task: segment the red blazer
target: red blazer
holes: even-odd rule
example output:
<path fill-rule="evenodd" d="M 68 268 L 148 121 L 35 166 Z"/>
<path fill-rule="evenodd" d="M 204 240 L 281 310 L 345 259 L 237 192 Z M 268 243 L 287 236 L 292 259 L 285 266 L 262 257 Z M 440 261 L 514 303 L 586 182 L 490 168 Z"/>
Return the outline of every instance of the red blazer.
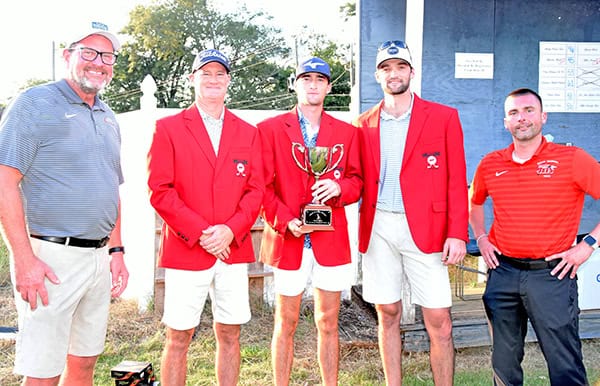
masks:
<path fill-rule="evenodd" d="M 468 240 L 468 216 L 466 170 L 462 130 L 458 114 L 454 108 L 423 100 L 414 93 L 414 102 L 410 120 L 399 181 L 401 187 L 407 219 L 413 240 L 419 249 L 425 253 L 442 252 L 444 241 L 449 237 Z M 359 251 L 364 253 L 368 248 L 371 236 L 378 195 L 380 172 L 380 112 L 384 101 L 360 115 L 354 123 L 358 127 L 361 141 L 361 155 L 364 184 L 364 191 L 359 212 Z"/>
<path fill-rule="evenodd" d="M 203 230 L 212 225 L 227 224 L 234 234 L 228 263 L 254 262 L 255 258 L 250 235 L 250 229 L 258 215 L 264 192 L 264 183 L 260 158 L 260 142 L 257 129 L 225 109 L 223 128 L 217 157 L 196 105 L 192 106 L 176 114 L 157 121 L 152 144 L 148 154 L 150 202 L 164 221 L 159 252 L 159 266 L 170 268 L 190 270 L 204 270 L 214 265 L 216 258 L 205 251 L 198 243 Z"/>
<path fill-rule="evenodd" d="M 281 269 L 295 270 L 299 268 L 301 263 L 304 237 L 294 237 L 287 229 L 288 222 L 295 218 L 300 218 L 301 206 L 311 201 L 312 197 L 310 188 L 315 182 L 314 177 L 301 170 L 292 158 L 292 142 L 304 144 L 296 108 L 291 111 L 266 120 L 258 124 L 263 150 L 263 163 L 266 188 L 262 212 L 265 223 L 260 255 L 263 262 Z M 359 199 L 362 187 L 360 172 L 359 146 L 356 128 L 349 124 L 336 119 L 324 112 L 322 116 L 316 146 L 332 146 L 336 144 L 344 144 L 344 153 L 339 165 L 333 170 L 323 175 L 320 179 L 336 179 L 341 188 L 341 195 L 325 203 L 332 207 L 332 223 L 335 231 L 316 231 L 311 233 L 311 240 L 316 260 L 323 266 L 335 266 L 350 263 L 351 259 L 345 205 L 355 202 Z"/>

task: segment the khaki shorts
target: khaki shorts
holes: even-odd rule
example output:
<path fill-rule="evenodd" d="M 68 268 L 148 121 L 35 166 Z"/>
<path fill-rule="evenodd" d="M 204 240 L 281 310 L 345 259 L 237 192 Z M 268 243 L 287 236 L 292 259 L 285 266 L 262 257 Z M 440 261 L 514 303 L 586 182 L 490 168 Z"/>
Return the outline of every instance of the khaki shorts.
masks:
<path fill-rule="evenodd" d="M 373 229 L 369 247 L 362 259 L 363 279 L 363 297 L 365 301 L 376 304 L 390 304 L 408 298 L 412 304 L 417 304 L 427 308 L 446 308 L 452 306 L 452 296 L 447 267 L 441 261 L 441 253 L 426 254 L 420 251 L 412 239 L 405 214 L 377 210 L 375 215 Z M 409 290 L 410 294 L 402 293 Z"/>
<path fill-rule="evenodd" d="M 165 287 L 164 310 L 162 321 L 166 326 L 176 330 L 188 330 L 195 327 L 199 324 L 201 315 L 208 295 L 211 299 L 212 312 L 214 321 L 223 324 L 237 325 L 246 323 L 251 319 L 251 314 L 249 302 L 247 264 L 227 264 L 218 259 L 214 266 L 206 270 L 196 271 L 169 269 L 165 269 Z"/>
<path fill-rule="evenodd" d="M 290 296 L 296 296 L 302 293 L 308 285 L 320 289 L 328 291 L 337 292 L 350 288 L 352 281 L 353 270 L 351 264 L 346 264 L 339 266 L 322 266 L 316 260 L 312 249 L 304 248 L 301 265 L 298 270 L 286 270 L 273 268 L 274 280 L 274 292 L 281 295 Z"/>
<path fill-rule="evenodd" d="M 59 279 L 61 284 L 55 285 L 46 280 L 46 286 L 49 296 L 49 306 L 43 306 L 39 296 L 36 310 L 32 312 L 28 303 L 23 301 L 20 294 L 15 291 L 15 298 L 18 314 L 18 333 L 16 343 L 14 373 L 35 378 L 50 378 L 60 375 L 64 370 L 67 354 L 86 357 L 100 355 L 104 348 L 110 300 L 111 281 L 108 252 L 106 247 L 97 249 L 72 247 L 30 238 L 34 253 L 43 261 L 50 266 Z M 11 270 L 14 284 L 14 262 L 11 255 Z"/>

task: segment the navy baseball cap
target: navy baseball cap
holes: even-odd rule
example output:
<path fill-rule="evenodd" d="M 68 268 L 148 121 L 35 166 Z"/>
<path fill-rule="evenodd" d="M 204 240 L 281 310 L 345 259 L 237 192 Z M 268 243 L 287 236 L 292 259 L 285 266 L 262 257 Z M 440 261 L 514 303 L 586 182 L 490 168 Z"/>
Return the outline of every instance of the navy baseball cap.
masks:
<path fill-rule="evenodd" d="M 312 57 L 307 59 L 299 64 L 296 70 L 296 79 L 302 75 L 306 73 L 318 73 L 323 75 L 327 77 L 328 81 L 331 81 L 331 74 L 330 67 L 327 62 L 320 58 L 316 57 Z"/>
<path fill-rule="evenodd" d="M 192 69 L 192 73 L 198 70 L 208 63 L 215 62 L 219 63 L 224 66 L 228 73 L 230 72 L 230 66 L 228 58 L 224 54 L 219 51 L 215 49 L 206 49 L 197 54 L 193 62 Z"/>

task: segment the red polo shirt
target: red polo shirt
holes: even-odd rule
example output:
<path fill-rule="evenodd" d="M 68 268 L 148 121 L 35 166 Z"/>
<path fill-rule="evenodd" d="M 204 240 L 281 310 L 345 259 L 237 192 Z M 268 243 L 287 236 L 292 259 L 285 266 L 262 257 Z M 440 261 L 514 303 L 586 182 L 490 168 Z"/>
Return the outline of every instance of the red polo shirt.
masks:
<path fill-rule="evenodd" d="M 532 158 L 523 164 L 515 163 L 511 157 L 515 146 L 511 144 L 508 148 L 492 152 L 485 156 L 477 168 L 471 188 L 471 203 L 481 206 L 489 195 L 492 199 L 494 218 L 489 234 L 489 239 L 504 255 L 520 258 L 542 258 L 568 249 L 573 243 L 576 237 L 581 216 L 585 193 L 589 194 L 596 199 L 600 198 L 600 163 L 580 148 L 549 143 L 544 138 L 542 143 Z"/>

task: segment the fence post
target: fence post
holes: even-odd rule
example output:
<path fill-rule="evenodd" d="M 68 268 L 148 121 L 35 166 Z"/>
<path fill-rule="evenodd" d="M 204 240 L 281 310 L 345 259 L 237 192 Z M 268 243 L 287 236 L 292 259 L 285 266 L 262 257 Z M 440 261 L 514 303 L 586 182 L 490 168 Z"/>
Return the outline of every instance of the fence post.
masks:
<path fill-rule="evenodd" d="M 121 186 L 120 190 L 122 207 L 122 235 L 123 243 L 126 249 L 125 261 L 130 274 L 129 284 L 123 295 L 124 299 L 137 299 L 140 311 L 144 311 L 152 300 L 154 291 L 155 241 L 155 212 L 149 202 L 147 184 L 147 176 L 146 157 L 152 138 L 157 112 L 156 99 L 153 95 L 156 91 L 156 84 L 151 75 L 147 75 L 141 84 L 142 96 L 140 100 L 140 110 L 119 114 L 117 118 L 120 124 L 122 141 L 121 156 L 122 167 L 125 181 Z"/>

